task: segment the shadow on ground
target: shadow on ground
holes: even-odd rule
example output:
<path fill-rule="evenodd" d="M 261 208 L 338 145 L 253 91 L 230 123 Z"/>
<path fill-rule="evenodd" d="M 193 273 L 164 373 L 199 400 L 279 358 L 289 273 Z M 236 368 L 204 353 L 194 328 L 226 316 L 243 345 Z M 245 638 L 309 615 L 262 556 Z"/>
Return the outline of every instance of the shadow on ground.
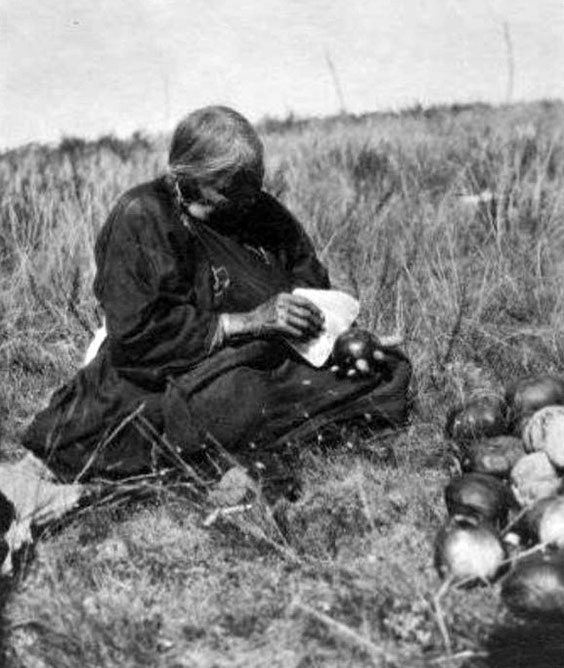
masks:
<path fill-rule="evenodd" d="M 4 666 L 7 665 L 7 647 L 8 625 L 8 621 L 5 616 L 5 610 L 7 601 L 11 592 L 12 584 L 11 580 L 8 578 L 0 576 L 0 666 Z"/>
<path fill-rule="evenodd" d="M 489 655 L 485 665 L 489 668 L 562 668 L 564 664 L 564 620 L 556 621 L 538 621 L 510 626 L 500 626 L 491 635 L 487 644 Z"/>

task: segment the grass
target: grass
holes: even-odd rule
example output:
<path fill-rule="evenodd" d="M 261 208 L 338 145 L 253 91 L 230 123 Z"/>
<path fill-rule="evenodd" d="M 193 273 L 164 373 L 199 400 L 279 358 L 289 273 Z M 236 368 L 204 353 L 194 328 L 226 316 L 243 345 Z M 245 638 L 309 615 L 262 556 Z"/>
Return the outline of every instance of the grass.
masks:
<path fill-rule="evenodd" d="M 413 363 L 417 400 L 410 426 L 396 435 L 345 433 L 335 446 L 306 448 L 299 454 L 304 481 L 302 498 L 274 513 L 262 504 L 204 526 L 205 514 L 179 486 L 162 485 L 146 500 L 109 507 L 97 505 L 42 536 L 15 582 L 4 583 L 3 662 L 9 667 L 212 666 L 279 666 L 301 668 L 321 666 L 461 666 L 479 668 L 559 665 L 561 628 L 527 628 L 509 616 L 500 603 L 498 586 L 450 592 L 437 608 L 433 596 L 440 584 L 432 565 L 433 538 L 445 515 L 441 491 L 457 466 L 442 431 L 448 407 L 481 388 L 501 388 L 515 377 L 539 371 L 560 372 L 564 359 L 563 256 L 564 171 L 563 104 L 543 103 L 502 108 L 477 107 L 423 110 L 397 115 L 267 125 L 264 134 L 268 158 L 267 188 L 280 197 L 306 226 L 336 285 L 361 297 L 361 323 L 377 332 L 406 331 L 406 349 Z M 69 138 L 56 147 L 28 146 L 0 156 L 0 452 L 5 459 L 19 457 L 18 435 L 53 390 L 73 373 L 100 316 L 91 293 L 93 241 L 116 197 L 129 186 L 159 173 L 165 161 L 166 141 L 136 136 L 126 142 L 107 137 L 92 143 Z M 459 196 L 488 188 L 496 203 L 469 209 Z"/>

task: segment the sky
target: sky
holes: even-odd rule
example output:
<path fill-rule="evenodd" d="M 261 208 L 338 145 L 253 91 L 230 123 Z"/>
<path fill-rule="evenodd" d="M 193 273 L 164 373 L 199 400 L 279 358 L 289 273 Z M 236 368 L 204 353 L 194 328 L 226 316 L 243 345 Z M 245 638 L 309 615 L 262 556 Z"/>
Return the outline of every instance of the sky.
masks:
<path fill-rule="evenodd" d="M 255 122 L 265 117 L 318 116 L 337 113 L 343 104 L 348 112 L 397 110 L 408 106 L 477 101 L 500 103 L 507 99 L 508 63 L 503 24 L 507 24 L 514 60 L 513 101 L 564 97 L 564 0 L 0 0 L 0 149 L 32 141 L 55 141 L 64 136 L 94 137 L 111 132 L 123 137 L 134 131 L 168 131 L 188 112 L 203 105 L 220 103 L 233 106 Z M 340 100 L 329 62 L 338 78 L 342 94 Z"/>

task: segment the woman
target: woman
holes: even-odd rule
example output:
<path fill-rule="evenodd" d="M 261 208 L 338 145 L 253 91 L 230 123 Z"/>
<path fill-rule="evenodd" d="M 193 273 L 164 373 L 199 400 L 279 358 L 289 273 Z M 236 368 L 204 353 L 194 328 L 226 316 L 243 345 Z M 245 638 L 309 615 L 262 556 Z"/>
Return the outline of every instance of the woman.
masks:
<path fill-rule="evenodd" d="M 294 287 L 330 288 L 328 277 L 303 229 L 280 203 L 263 191 L 263 146 L 251 125 L 239 113 L 224 107 L 209 107 L 193 112 L 179 124 L 172 139 L 167 175 L 123 194 L 97 238 L 95 292 L 106 317 L 108 335 L 95 359 L 52 397 L 49 407 L 37 416 L 25 434 L 24 444 L 65 481 L 85 480 L 94 476 L 126 476 L 146 470 L 157 462 L 162 444 L 182 457 L 195 456 L 211 444 L 236 454 L 269 452 L 282 443 L 307 437 L 328 425 L 370 414 L 380 423 L 397 424 L 405 419 L 409 364 L 401 354 L 391 354 L 391 377 L 338 378 L 329 368 L 314 369 L 295 354 L 285 340 L 313 337 L 323 328 L 322 314 L 311 301 L 291 294 Z"/>

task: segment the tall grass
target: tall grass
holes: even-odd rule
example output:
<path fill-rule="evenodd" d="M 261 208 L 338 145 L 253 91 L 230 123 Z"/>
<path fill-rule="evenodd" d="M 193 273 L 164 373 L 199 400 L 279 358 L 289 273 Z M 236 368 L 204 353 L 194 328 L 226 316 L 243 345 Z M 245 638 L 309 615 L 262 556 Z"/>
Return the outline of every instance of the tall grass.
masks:
<path fill-rule="evenodd" d="M 266 125 L 267 189 L 281 199 L 306 226 L 336 285 L 360 297 L 362 323 L 377 332 L 405 331 L 407 351 L 413 362 L 418 398 L 411 428 L 393 439 L 345 437 L 336 450 L 304 453 L 305 494 L 285 515 L 285 551 L 272 551 L 244 521 L 205 533 L 190 513 L 179 513 L 176 497 L 155 508 L 129 509 L 130 517 L 93 516 L 42 542 L 31 573 L 18 587 L 9 610 L 18 621 L 7 641 L 13 665 L 83 666 L 340 665 L 385 665 L 420 665 L 441 651 L 442 641 L 428 594 L 437 583 L 430 565 L 430 541 L 443 512 L 439 495 L 451 461 L 441 433 L 447 408 L 480 385 L 500 387 L 514 377 L 537 371 L 560 371 L 564 363 L 564 136 L 564 107 L 559 102 L 492 109 L 487 107 L 423 110 L 407 114 Z M 166 161 L 166 141 L 138 136 L 125 143 L 108 137 L 92 143 L 70 138 L 56 147 L 31 146 L 0 156 L 0 417 L 4 409 L 3 455 L 16 455 L 18 433 L 56 386 L 72 374 L 100 317 L 91 293 L 94 240 L 115 199 L 128 187 L 159 174 Z M 485 591 L 455 595 L 446 612 L 457 651 L 482 649 L 499 611 L 495 596 Z M 469 208 L 461 196 L 488 189 L 493 201 Z M 109 539 L 118 553 L 104 551 Z"/>

